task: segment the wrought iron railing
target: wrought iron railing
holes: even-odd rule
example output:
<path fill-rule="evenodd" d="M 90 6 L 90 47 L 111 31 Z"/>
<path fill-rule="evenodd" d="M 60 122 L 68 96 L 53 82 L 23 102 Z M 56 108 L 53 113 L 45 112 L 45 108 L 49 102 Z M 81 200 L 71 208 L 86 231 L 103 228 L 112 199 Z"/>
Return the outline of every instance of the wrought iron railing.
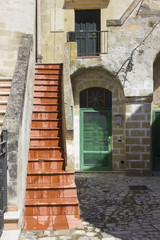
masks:
<path fill-rule="evenodd" d="M 77 50 L 78 56 L 98 56 L 101 54 L 106 54 L 107 52 L 107 31 L 87 31 L 79 30 L 81 31 L 69 32 L 67 34 L 67 41 L 69 42 L 76 41 L 77 43 Z"/>
<path fill-rule="evenodd" d="M 1 136 L 0 149 L 0 237 L 2 233 L 3 232 L 4 222 L 4 213 L 7 209 L 7 130 L 2 130 Z"/>

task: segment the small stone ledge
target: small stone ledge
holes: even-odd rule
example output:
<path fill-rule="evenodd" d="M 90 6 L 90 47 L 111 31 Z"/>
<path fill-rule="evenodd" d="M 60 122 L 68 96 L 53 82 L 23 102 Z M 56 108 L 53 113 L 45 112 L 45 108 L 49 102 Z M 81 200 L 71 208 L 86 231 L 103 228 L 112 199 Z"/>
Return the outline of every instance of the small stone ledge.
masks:
<path fill-rule="evenodd" d="M 127 19 L 135 9 L 141 1 L 142 0 L 134 0 L 129 7 L 121 17 L 120 19 L 115 19 L 107 20 L 107 26 L 110 27 L 118 26 L 122 26 Z"/>
<path fill-rule="evenodd" d="M 131 103 L 132 102 L 136 103 L 141 102 L 152 102 L 153 100 L 153 95 L 148 95 L 150 96 L 136 96 L 126 97 L 125 100 L 126 98 L 126 103 Z"/>

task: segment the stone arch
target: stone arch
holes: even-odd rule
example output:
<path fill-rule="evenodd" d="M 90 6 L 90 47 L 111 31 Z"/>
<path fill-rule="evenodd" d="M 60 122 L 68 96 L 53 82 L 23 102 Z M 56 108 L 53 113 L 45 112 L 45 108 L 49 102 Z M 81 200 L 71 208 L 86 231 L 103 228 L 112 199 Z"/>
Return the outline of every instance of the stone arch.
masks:
<path fill-rule="evenodd" d="M 160 51 L 157 55 L 153 64 L 153 108 L 156 109 L 160 109 Z"/>
<path fill-rule="evenodd" d="M 114 171 L 123 170 L 125 169 L 125 99 L 123 88 L 119 80 L 113 76 L 106 70 L 102 68 L 98 67 L 84 68 L 76 71 L 71 77 L 72 87 L 73 91 L 74 105 L 74 131 L 75 151 L 74 149 L 75 155 L 75 169 L 79 171 L 79 165 L 80 161 L 79 156 L 80 149 L 79 148 L 80 142 L 79 138 L 80 132 L 79 133 L 80 125 L 79 113 L 80 111 L 80 92 L 88 88 L 95 87 L 99 87 L 104 88 L 112 92 L 112 124 L 113 148 L 112 154 L 113 158 L 112 164 L 112 168 Z M 115 115 L 122 115 L 122 125 L 118 127 L 115 123 Z M 122 162 L 121 160 L 124 160 L 123 163 Z"/>

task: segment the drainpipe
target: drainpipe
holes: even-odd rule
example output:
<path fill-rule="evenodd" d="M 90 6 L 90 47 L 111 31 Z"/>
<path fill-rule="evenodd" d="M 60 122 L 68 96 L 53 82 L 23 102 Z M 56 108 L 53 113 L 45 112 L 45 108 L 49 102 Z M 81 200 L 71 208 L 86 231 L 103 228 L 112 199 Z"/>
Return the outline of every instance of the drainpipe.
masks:
<path fill-rule="evenodd" d="M 41 0 L 36 0 L 36 37 L 35 35 L 36 41 L 35 39 L 36 45 L 36 63 L 40 63 L 42 62 L 41 49 Z"/>

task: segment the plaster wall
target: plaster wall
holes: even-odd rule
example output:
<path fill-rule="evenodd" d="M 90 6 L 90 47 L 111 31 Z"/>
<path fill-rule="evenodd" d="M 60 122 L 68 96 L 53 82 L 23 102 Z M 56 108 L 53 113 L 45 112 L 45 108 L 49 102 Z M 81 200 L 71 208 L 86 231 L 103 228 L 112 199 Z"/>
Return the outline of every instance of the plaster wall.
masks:
<path fill-rule="evenodd" d="M 19 44 L 21 36 L 25 33 L 34 35 L 35 31 L 35 1 L 33 0 L 27 0 L 29 1 L 21 0 L 0 0 L 0 34 L 1 38 L 0 45 L 0 77 L 5 76 L 12 76 L 13 74 L 14 69 L 17 57 L 17 51 Z"/>

